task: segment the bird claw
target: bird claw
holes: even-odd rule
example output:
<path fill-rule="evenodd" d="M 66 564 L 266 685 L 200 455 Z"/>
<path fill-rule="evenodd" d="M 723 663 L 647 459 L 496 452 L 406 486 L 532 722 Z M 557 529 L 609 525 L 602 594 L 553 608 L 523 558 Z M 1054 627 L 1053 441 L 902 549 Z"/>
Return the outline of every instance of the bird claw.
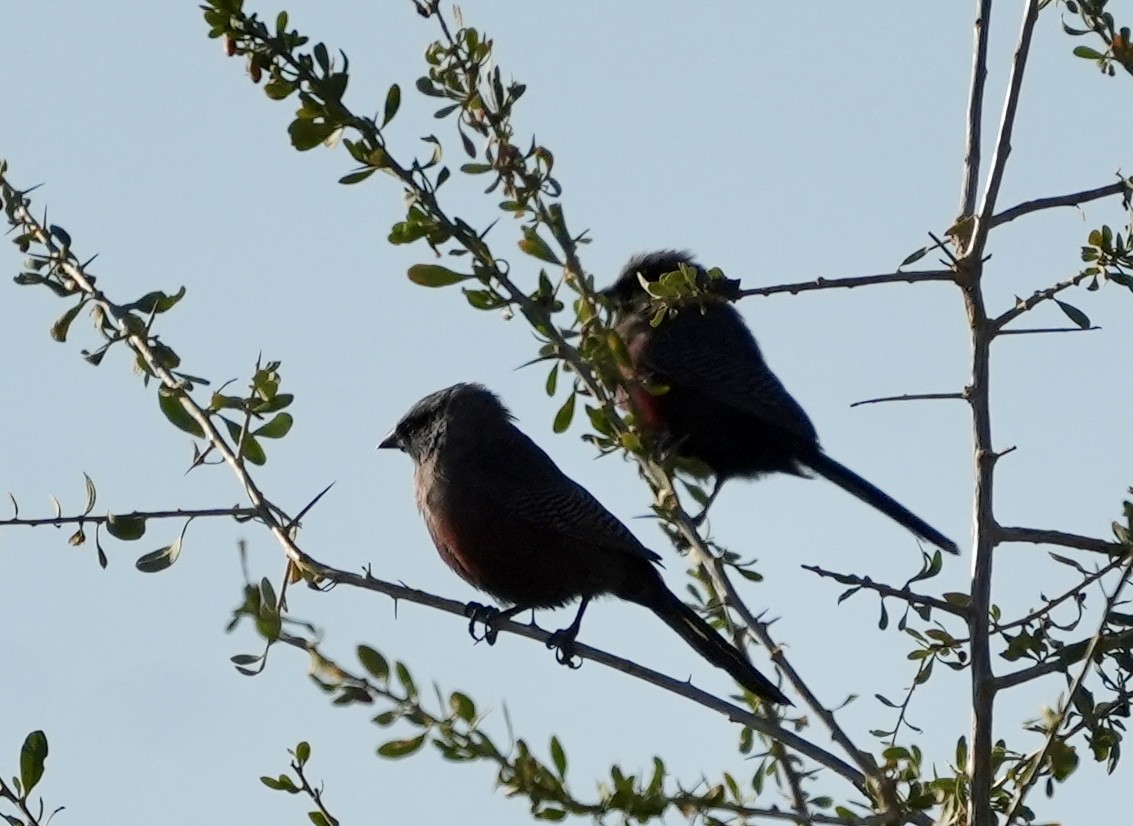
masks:
<path fill-rule="evenodd" d="M 481 604 L 476 602 L 468 602 L 464 614 L 470 618 L 468 630 L 470 636 L 477 642 L 484 641 L 490 646 L 494 645 L 498 636 L 498 632 L 492 625 L 492 620 L 501 613 L 498 608 Z M 478 634 L 476 628 L 477 624 L 483 625 L 484 630 L 483 634 Z"/>
<path fill-rule="evenodd" d="M 575 654 L 575 637 L 570 629 L 561 629 L 551 634 L 546 643 L 547 649 L 556 649 L 556 659 L 558 663 L 572 669 L 576 670 L 582 666 L 582 659 Z"/>

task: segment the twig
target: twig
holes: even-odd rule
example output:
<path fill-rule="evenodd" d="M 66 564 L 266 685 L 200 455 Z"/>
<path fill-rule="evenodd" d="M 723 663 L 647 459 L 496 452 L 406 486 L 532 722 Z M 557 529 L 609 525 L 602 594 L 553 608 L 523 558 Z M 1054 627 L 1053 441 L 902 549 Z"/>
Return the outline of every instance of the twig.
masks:
<path fill-rule="evenodd" d="M 1133 568 L 1133 554 L 1130 554 L 1123 573 L 1113 592 L 1109 597 L 1097 631 L 1092 638 L 1083 655 L 1084 663 L 1081 669 L 1070 685 L 1065 699 L 1055 722 L 1051 725 L 1042 749 L 1033 758 L 1024 777 L 1019 784 L 1004 819 L 1005 826 L 1010 826 L 1017 816 L 1025 798 L 1037 779 L 1040 770 L 1066 718 L 1075 696 L 1091 666 L 1094 653 L 1102 647 L 1103 633 L 1109 613 L 1117 602 Z M 1133 640 L 1133 630 L 1106 639 L 1110 641 L 1117 639 L 1123 639 L 1122 647 L 1127 647 Z"/>
<path fill-rule="evenodd" d="M 720 559 L 713 554 L 698 554 L 697 562 L 704 565 L 709 572 L 718 590 L 771 655 L 772 660 L 799 694 L 827 728 L 832 738 L 844 751 L 870 782 L 869 794 L 882 805 L 885 810 L 891 812 L 900 808 L 892 782 L 881 773 L 871 755 L 858 749 L 834 717 L 833 713 L 821 703 L 794 669 L 781 649 L 771 637 L 766 624 L 753 615 L 739 596 Z M 926 826 L 932 821 L 920 813 L 909 813 L 916 823 Z"/>
<path fill-rule="evenodd" d="M 991 228 L 998 226 L 1030 213 L 1053 208 L 1075 206 L 1091 201 L 1123 193 L 1130 185 L 1129 181 L 1122 179 L 1115 183 L 1093 189 L 1057 196 L 1036 199 L 1019 204 L 993 216 L 988 223 Z"/>
<path fill-rule="evenodd" d="M 1046 544 L 1105 554 L 1116 554 L 1125 551 L 1124 546 L 1116 542 L 1054 530 L 1018 527 L 999 526 L 996 530 L 997 542 Z"/>
<path fill-rule="evenodd" d="M 1004 312 L 991 321 L 997 335 L 1005 325 L 1042 302 L 1053 299 L 1055 295 L 1078 284 L 1091 276 L 1083 272 L 1045 288 L 1038 290 L 1025 300 L 1018 301 L 1014 307 Z"/>
<path fill-rule="evenodd" d="M 0 520 L 0 527 L 22 526 L 31 527 L 50 525 L 59 526 L 65 524 L 105 524 L 110 518 L 121 519 L 144 519 L 189 518 L 219 516 L 229 516 L 235 518 L 255 518 L 259 513 L 255 508 L 233 507 L 231 508 L 183 509 L 156 511 L 134 511 L 129 513 L 98 516 L 90 515 L 27 519 L 17 518 Z"/>
<path fill-rule="evenodd" d="M 1086 576 L 1083 580 L 1057 597 L 1047 601 L 1043 608 L 1034 610 L 1030 614 L 1008 623 L 995 625 L 994 629 L 995 633 L 1001 633 L 1017 627 L 1021 627 L 1051 613 L 1058 605 L 1079 594 L 1082 590 L 1124 564 L 1124 559 L 1117 558 L 1102 568 Z M 969 638 L 956 638 L 953 643 L 960 645 L 968 643 Z"/>
<path fill-rule="evenodd" d="M 967 399 L 963 392 L 951 392 L 949 393 L 907 394 L 896 396 L 880 397 L 854 402 L 849 405 L 851 408 L 861 406 L 887 402 L 904 401 L 927 400 L 955 399 L 962 400 Z"/>
<path fill-rule="evenodd" d="M 1052 333 L 1077 333 L 1101 330 L 1100 326 L 1095 325 L 1086 328 L 1080 327 L 1025 328 L 1027 329 L 1021 329 L 1000 330 L 997 335 L 1022 335 Z"/>
<path fill-rule="evenodd" d="M 1133 630 L 1102 638 L 1092 651 L 1088 646 L 1083 646 L 1079 643 L 1065 646 L 1058 655 L 1049 660 L 1024 669 L 1001 676 L 996 679 L 996 690 L 1004 690 L 1048 674 L 1065 670 L 1075 662 L 1097 653 L 1105 653 L 1112 650 L 1127 648 L 1133 645 Z"/>
<path fill-rule="evenodd" d="M 981 164 L 983 103 L 987 71 L 987 56 L 992 0 L 977 0 L 977 14 L 974 26 L 975 39 L 966 126 L 966 150 L 959 213 L 961 217 L 973 215 L 975 210 L 975 202 Z"/>
<path fill-rule="evenodd" d="M 831 578 L 842 584 L 851 585 L 878 593 L 883 596 L 894 597 L 910 604 L 933 608 L 955 616 L 964 617 L 968 614 L 964 608 L 935 597 L 924 595 L 914 592 L 907 587 L 897 588 L 874 581 L 868 577 L 861 577 L 828 571 L 818 566 L 804 564 L 800 567 L 824 578 Z"/>
<path fill-rule="evenodd" d="M 955 273 L 950 270 L 927 270 L 923 271 L 897 272 L 873 275 L 836 278 L 818 278 L 812 281 L 777 285 L 768 287 L 744 289 L 737 292 L 738 297 L 757 296 L 765 296 L 782 293 L 796 294 L 809 291 L 839 288 L 848 288 L 889 283 L 916 283 L 936 281 L 955 281 Z"/>
<path fill-rule="evenodd" d="M 1024 0 L 1024 10 L 1017 47 L 1015 51 L 995 148 L 993 152 L 988 175 L 969 249 L 965 251 L 969 260 L 977 260 L 982 258 L 991 226 L 991 222 L 1011 147 L 1011 141 L 1033 32 L 1038 15 L 1041 0 Z M 972 801 L 978 806 L 982 805 L 982 801 Z M 975 822 L 982 823 L 983 819 L 977 817 Z"/>

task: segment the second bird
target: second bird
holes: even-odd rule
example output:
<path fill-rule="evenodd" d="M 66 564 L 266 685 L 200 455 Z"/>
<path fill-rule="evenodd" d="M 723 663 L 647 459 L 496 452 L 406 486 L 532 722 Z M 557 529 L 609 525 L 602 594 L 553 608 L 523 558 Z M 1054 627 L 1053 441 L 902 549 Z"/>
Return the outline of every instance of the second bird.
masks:
<path fill-rule="evenodd" d="M 698 460 L 712 470 L 717 479 L 709 504 L 727 478 L 756 477 L 774 472 L 804 475 L 806 468 L 820 474 L 922 538 L 950 553 L 959 553 L 956 544 L 871 483 L 827 455 L 820 446 L 811 420 L 767 365 L 752 334 L 735 308 L 723 298 L 685 307 L 655 327 L 650 323 L 655 311 L 639 278 L 652 283 L 683 265 L 694 269 L 704 286 L 710 284 L 707 274 L 686 252 L 662 251 L 631 258 L 615 283 L 602 292 L 615 304 L 617 327 L 628 348 L 636 382 L 628 389 L 644 426 L 668 442 L 679 455 Z M 665 392 L 651 393 L 641 382 L 664 385 Z"/>
<path fill-rule="evenodd" d="M 789 704 L 785 696 L 731 645 L 666 587 L 654 563 L 660 560 L 586 490 L 562 473 L 546 453 L 512 423 L 510 414 L 493 393 L 478 384 L 458 384 L 427 396 L 410 409 L 378 447 L 402 449 L 414 460 L 417 503 L 442 560 L 468 583 L 513 607 L 500 614 L 507 617 L 526 609 L 559 607 L 581 598 L 581 605 L 571 627 L 551 637 L 553 642 L 569 650 L 589 600 L 607 594 L 644 606 L 657 615 L 705 659 L 722 669 L 755 695 L 771 702 Z"/>

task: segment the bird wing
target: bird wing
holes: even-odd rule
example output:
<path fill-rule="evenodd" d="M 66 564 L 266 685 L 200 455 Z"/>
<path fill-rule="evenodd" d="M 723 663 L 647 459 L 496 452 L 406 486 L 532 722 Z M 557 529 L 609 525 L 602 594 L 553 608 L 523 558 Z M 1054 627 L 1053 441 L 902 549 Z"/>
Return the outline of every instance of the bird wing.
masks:
<path fill-rule="evenodd" d="M 549 529 L 581 542 L 655 562 L 660 561 L 660 556 L 647 548 L 587 490 L 564 474 L 547 454 L 524 433 L 509 423 L 507 433 L 501 437 L 506 443 L 486 447 L 499 456 L 507 456 L 507 461 L 477 462 L 479 494 L 490 498 L 503 519 L 517 519 L 542 529 Z"/>
<path fill-rule="evenodd" d="M 704 307 L 688 306 L 647 334 L 651 338 L 642 353 L 643 366 L 656 374 L 663 384 L 666 380 L 811 441 L 816 441 L 816 432 L 808 416 L 767 365 L 751 332 L 737 311 L 730 304 L 714 303 Z"/>

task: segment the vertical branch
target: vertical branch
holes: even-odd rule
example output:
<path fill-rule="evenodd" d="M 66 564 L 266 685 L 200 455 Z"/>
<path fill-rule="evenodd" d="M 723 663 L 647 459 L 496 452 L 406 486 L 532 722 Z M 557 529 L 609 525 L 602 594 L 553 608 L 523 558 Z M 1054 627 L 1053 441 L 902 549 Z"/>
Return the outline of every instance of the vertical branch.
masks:
<path fill-rule="evenodd" d="M 975 38 L 972 71 L 968 104 L 965 164 L 959 211 L 959 217 L 973 215 L 981 162 L 983 101 L 987 72 L 987 54 L 991 7 L 991 0 L 977 0 L 977 15 L 974 26 Z"/>
<path fill-rule="evenodd" d="M 1015 51 L 996 143 L 989 169 L 987 180 L 968 252 L 971 259 L 982 258 L 1006 164 L 1011 151 L 1011 139 L 1033 32 L 1038 15 L 1041 0 L 1024 0 L 1025 6 L 1018 43 Z"/>
<path fill-rule="evenodd" d="M 972 372 L 968 395 L 972 415 L 975 468 L 973 559 L 971 577 L 971 608 L 968 621 L 971 642 L 972 708 L 970 801 L 969 826 L 990 826 L 995 823 L 989 801 L 995 773 L 992 764 L 992 731 L 995 688 L 991 663 L 989 615 L 990 611 L 993 551 L 996 543 L 993 503 L 993 475 L 997 457 L 992 446 L 989 394 L 990 346 L 994 336 L 994 328 L 987 317 L 979 277 L 976 273 L 964 287 L 964 298 L 972 336 Z"/>
<path fill-rule="evenodd" d="M 993 507 L 994 468 L 998 458 L 992 445 L 989 384 L 990 376 L 990 347 L 998 328 L 987 316 L 982 290 L 983 256 L 1008 157 L 1025 69 L 1041 0 L 1024 0 L 1024 12 L 1007 88 L 997 137 L 979 209 L 963 211 L 963 216 L 976 215 L 958 270 L 971 332 L 972 372 L 968 395 L 972 416 L 975 481 L 974 500 L 974 531 L 969 628 L 971 643 L 971 694 L 972 704 L 970 802 L 968 826 L 994 826 L 996 820 L 990 804 L 995 772 L 992 760 L 993 716 L 996 688 L 992 669 L 989 625 L 994 550 L 998 540 Z M 969 148 L 971 152 L 974 129 L 978 168 L 979 104 L 986 67 L 987 14 L 991 3 L 980 2 L 981 19 L 977 21 L 977 42 L 969 116 Z M 970 154 L 966 164 L 964 196 L 967 204 L 974 200 L 973 176 L 978 176 Z"/>

